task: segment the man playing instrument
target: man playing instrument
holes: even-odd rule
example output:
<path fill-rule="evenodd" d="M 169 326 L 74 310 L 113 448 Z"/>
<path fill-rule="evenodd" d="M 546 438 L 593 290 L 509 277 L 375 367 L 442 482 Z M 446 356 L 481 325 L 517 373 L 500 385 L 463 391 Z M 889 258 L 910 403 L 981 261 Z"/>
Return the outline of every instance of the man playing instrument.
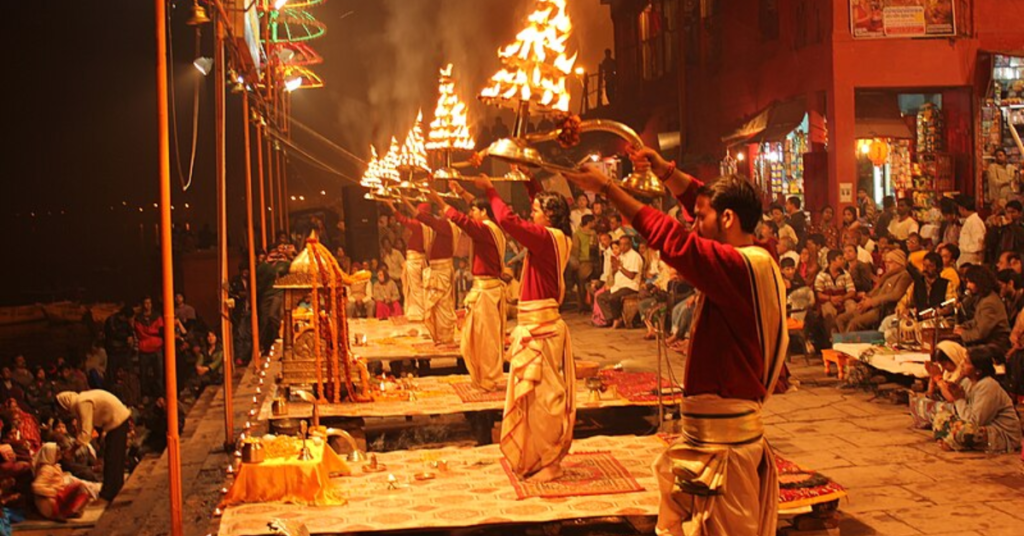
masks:
<path fill-rule="evenodd" d="M 501 278 L 504 271 L 505 235 L 494 221 L 490 201 L 484 197 L 473 198 L 454 181 L 449 181 L 450 191 L 460 193 L 470 204 L 468 216 L 449 205 L 433 189 L 428 195 L 433 202 L 440 206 L 445 216 L 472 239 L 472 289 L 465 298 L 467 312 L 465 325 L 461 333 L 460 352 L 465 360 L 473 386 L 489 391 L 504 387 L 502 364 L 504 349 L 506 312 L 505 283 Z"/>
<path fill-rule="evenodd" d="M 522 269 L 521 290 L 518 306 L 518 324 L 512 333 L 509 353 L 510 369 L 500 440 L 500 448 L 510 466 L 518 476 L 542 483 L 562 476 L 561 461 L 570 449 L 575 418 L 575 370 L 568 327 L 558 312 L 565 293 L 563 274 L 568 262 L 571 240 L 568 203 L 560 194 L 541 191 L 535 180 L 529 183 L 532 202 L 531 221 L 525 221 L 506 205 L 487 177 L 478 177 L 474 183 L 489 201 L 496 221 L 508 234 L 528 250 Z"/>
<path fill-rule="evenodd" d="M 699 535 L 759 536 L 776 534 L 778 486 L 773 454 L 763 436 L 761 407 L 774 388 L 782 368 L 788 341 L 784 282 L 773 255 L 755 243 L 754 229 L 761 218 L 760 196 L 748 181 L 736 176 L 721 177 L 708 187 L 682 172 L 647 148 L 631 155 L 636 171 L 652 170 L 696 220 L 696 232 L 690 232 L 672 218 L 634 199 L 607 177 L 593 168 L 563 175 L 586 190 L 598 192 L 611 201 L 670 266 L 700 291 L 684 380 L 685 397 L 682 406 L 682 435 L 655 463 L 662 495 L 656 534 L 683 536 L 682 522 L 690 520 Z"/>

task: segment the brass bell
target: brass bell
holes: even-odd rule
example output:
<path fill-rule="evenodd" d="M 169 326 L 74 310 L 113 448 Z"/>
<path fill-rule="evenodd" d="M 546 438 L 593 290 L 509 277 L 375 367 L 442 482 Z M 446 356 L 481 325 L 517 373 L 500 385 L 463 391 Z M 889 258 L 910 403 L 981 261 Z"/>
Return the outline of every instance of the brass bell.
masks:
<path fill-rule="evenodd" d="M 644 173 L 634 171 L 620 183 L 622 188 L 630 192 L 641 196 L 654 197 L 662 197 L 666 192 L 664 185 L 649 169 Z"/>
<path fill-rule="evenodd" d="M 192 26 L 198 26 L 206 24 L 211 21 L 206 12 L 205 8 L 199 5 L 198 0 L 193 0 L 193 6 L 189 18 L 186 22 L 187 25 Z"/>

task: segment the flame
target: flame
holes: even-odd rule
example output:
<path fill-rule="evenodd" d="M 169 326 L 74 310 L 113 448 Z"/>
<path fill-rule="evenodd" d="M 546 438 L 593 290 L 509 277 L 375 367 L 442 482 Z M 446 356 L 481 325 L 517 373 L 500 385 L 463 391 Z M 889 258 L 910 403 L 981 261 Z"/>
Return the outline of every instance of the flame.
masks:
<path fill-rule="evenodd" d="M 516 99 L 537 104 L 540 109 L 568 111 L 570 96 L 567 90 L 566 76 L 570 74 L 578 55 L 567 56 L 566 44 L 571 33 L 572 25 L 566 11 L 566 0 L 537 0 L 538 8 L 527 19 L 528 25 L 516 37 L 516 41 L 499 50 L 498 55 L 505 67 L 491 77 L 491 84 L 479 94 L 483 101 L 509 104 Z"/>
<path fill-rule="evenodd" d="M 381 161 L 375 148 L 372 144 L 370 147 L 371 155 L 367 168 L 360 180 L 360 185 L 370 188 L 382 187 L 381 174 Z"/>
<path fill-rule="evenodd" d="M 400 175 L 397 169 L 399 162 L 400 147 L 396 137 L 392 136 L 389 150 L 380 161 L 380 167 L 379 176 L 384 181 L 389 181 L 397 183 L 400 179 Z"/>
<path fill-rule="evenodd" d="M 429 165 L 427 161 L 426 149 L 421 126 L 423 119 L 422 111 L 419 111 L 416 121 L 410 130 L 398 155 L 397 167 L 416 170 L 423 170 L 430 171 Z"/>
<path fill-rule="evenodd" d="M 439 94 L 434 120 L 430 123 L 430 130 L 426 146 L 428 150 L 462 149 L 471 150 L 475 147 L 475 143 L 469 132 L 467 116 L 467 105 L 455 94 L 455 83 L 451 76 L 453 68 L 452 64 L 448 64 L 446 68 L 440 69 Z"/>

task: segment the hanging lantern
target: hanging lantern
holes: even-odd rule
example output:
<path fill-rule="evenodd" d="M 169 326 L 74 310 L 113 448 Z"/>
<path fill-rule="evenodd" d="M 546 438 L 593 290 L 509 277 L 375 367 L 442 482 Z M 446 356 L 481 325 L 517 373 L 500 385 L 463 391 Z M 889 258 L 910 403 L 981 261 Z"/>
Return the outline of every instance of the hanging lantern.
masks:
<path fill-rule="evenodd" d="M 890 152 L 890 148 L 888 142 L 878 139 L 872 141 L 867 155 L 874 166 L 879 167 L 883 165 L 887 162 Z"/>

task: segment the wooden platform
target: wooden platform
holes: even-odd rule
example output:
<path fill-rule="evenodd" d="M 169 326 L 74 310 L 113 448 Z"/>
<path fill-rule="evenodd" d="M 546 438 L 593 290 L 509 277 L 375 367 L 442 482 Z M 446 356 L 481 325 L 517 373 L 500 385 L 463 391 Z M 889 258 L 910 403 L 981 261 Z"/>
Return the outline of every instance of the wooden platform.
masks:
<path fill-rule="evenodd" d="M 604 518 L 611 516 L 653 518 L 657 515 L 659 499 L 657 479 L 650 465 L 667 445 L 660 436 L 599 436 L 574 442 L 572 452 L 608 452 L 640 487 L 641 491 L 581 495 L 546 499 L 537 497 L 519 499 L 509 477 L 501 465 L 501 454 L 497 446 L 400 451 L 377 454 L 378 463 L 386 465 L 384 472 L 368 473 L 358 470 L 352 476 L 333 478 L 331 483 L 346 494 L 348 503 L 342 506 L 312 507 L 278 503 L 245 504 L 227 508 L 222 516 L 219 535 L 267 535 L 267 522 L 275 517 L 301 522 L 314 534 L 365 533 L 406 530 L 432 530 L 495 525 L 539 524 L 553 521 Z M 796 509 L 786 510 L 787 504 L 780 504 L 780 516 L 790 516 L 811 510 L 815 502 L 804 500 Z M 819 503 L 837 501 L 844 493 L 823 495 Z M 434 473 L 434 479 L 419 480 L 414 477 L 423 472 Z M 442 460 L 447 463 L 447 471 L 440 471 L 435 465 Z M 389 487 L 389 475 L 394 475 L 395 486 Z"/>
<path fill-rule="evenodd" d="M 355 342 L 351 347 L 353 353 L 367 362 L 374 361 L 387 361 L 400 359 L 460 358 L 459 344 L 460 334 L 456 331 L 454 344 L 438 346 L 433 343 L 423 322 L 407 322 L 402 316 L 392 319 L 385 320 L 369 319 L 348 319 L 348 332 Z M 361 342 L 365 335 L 365 345 Z"/>
<path fill-rule="evenodd" d="M 452 375 L 448 376 L 427 376 L 410 380 L 414 387 L 406 397 L 381 397 L 373 402 L 359 403 L 320 404 L 320 418 L 336 417 L 353 418 L 446 415 L 472 412 L 499 411 L 504 408 L 505 398 L 504 389 L 493 393 L 486 393 L 471 387 L 469 375 Z M 577 411 L 596 409 L 644 406 L 653 408 L 658 404 L 652 390 L 645 395 L 633 394 L 631 390 L 608 389 L 599 395 L 599 401 L 590 402 L 590 394 L 583 380 L 577 380 Z M 289 402 L 287 415 L 273 416 L 271 411 L 272 397 L 267 397 L 258 415 L 259 420 L 291 418 L 310 418 L 312 414 L 312 404 L 294 400 Z M 651 378 L 650 383 L 654 382 L 652 373 L 608 372 L 601 374 L 626 382 Z M 457 390 L 474 393 L 480 400 L 464 401 Z M 665 395 L 662 400 L 665 405 L 673 405 L 673 397 Z M 608 380 L 605 385 L 612 385 L 613 380 Z M 679 404 L 678 395 L 674 403 Z M 667 386 L 669 380 L 663 380 Z"/>

